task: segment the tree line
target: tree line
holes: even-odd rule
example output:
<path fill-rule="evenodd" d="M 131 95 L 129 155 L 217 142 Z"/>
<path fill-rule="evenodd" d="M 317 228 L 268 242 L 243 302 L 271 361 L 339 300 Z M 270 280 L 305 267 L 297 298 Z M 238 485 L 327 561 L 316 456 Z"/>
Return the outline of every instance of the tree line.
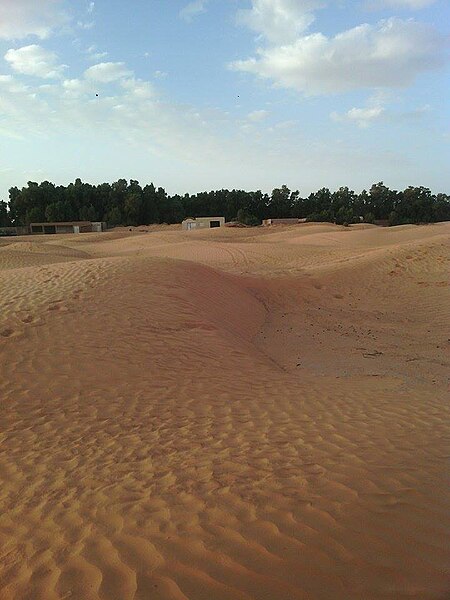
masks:
<path fill-rule="evenodd" d="M 124 225 L 129 226 L 146 225 L 156 223 L 180 223 L 185 217 L 212 216 L 224 216 L 227 221 L 236 220 L 248 225 L 257 225 L 266 218 L 304 218 L 308 220 L 346 224 L 364 221 L 388 220 L 391 225 L 409 223 L 426 223 L 450 220 L 450 196 L 442 193 L 434 194 L 427 188 L 410 186 L 402 191 L 391 190 L 380 181 L 358 194 L 346 187 L 342 187 L 335 191 L 324 188 L 303 198 L 298 191 L 292 191 L 285 185 L 275 189 L 269 194 L 259 191 L 230 190 L 224 189 L 193 194 L 170 195 L 161 187 L 156 188 L 153 184 L 141 186 L 138 181 L 121 179 L 111 184 L 107 183 L 92 185 L 77 179 L 65 187 L 46 181 L 40 183 L 30 182 L 24 188 L 12 187 L 9 191 L 9 202 L 0 201 L 0 227 L 27 225 L 31 222 L 90 221 L 105 221 L 111 226 Z"/>

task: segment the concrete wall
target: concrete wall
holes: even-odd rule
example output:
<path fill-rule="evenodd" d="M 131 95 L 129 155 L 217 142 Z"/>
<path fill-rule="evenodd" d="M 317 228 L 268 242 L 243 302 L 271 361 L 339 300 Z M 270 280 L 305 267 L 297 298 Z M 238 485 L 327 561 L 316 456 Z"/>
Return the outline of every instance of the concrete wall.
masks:
<path fill-rule="evenodd" d="M 76 232 L 75 229 L 78 229 L 79 232 L 80 228 L 76 226 L 72 225 L 65 225 L 63 226 L 56 226 L 55 229 L 56 229 L 56 233 L 61 234 L 68 233 L 72 233 Z"/>
<path fill-rule="evenodd" d="M 77 233 L 100 232 L 106 230 L 106 223 L 102 222 L 68 222 L 64 223 L 32 223 L 26 233 L 37 234 L 62 234 Z"/>
<path fill-rule="evenodd" d="M 92 225 L 92 232 L 101 232 L 106 230 L 106 223 L 104 222 L 93 222 Z"/>
<path fill-rule="evenodd" d="M 41 234 L 52 233 L 56 233 L 56 226 L 35 225 L 31 224 L 33 225 L 30 225 L 30 233 L 33 234 Z"/>
<path fill-rule="evenodd" d="M 203 229 L 208 229 L 216 227 L 223 227 L 225 224 L 225 217 L 200 217 L 193 219 L 187 219 L 182 222 L 182 230 Z M 219 225 L 213 225 L 217 223 Z"/>
<path fill-rule="evenodd" d="M 281 224 L 291 225 L 293 224 L 297 224 L 301 221 L 297 218 L 273 218 L 271 219 L 267 219 L 262 222 L 264 226 L 267 226 Z"/>
<path fill-rule="evenodd" d="M 11 236 L 24 235 L 28 233 L 28 228 L 24 227 L 0 227 L 0 235 L 1 237 L 6 236 Z"/>

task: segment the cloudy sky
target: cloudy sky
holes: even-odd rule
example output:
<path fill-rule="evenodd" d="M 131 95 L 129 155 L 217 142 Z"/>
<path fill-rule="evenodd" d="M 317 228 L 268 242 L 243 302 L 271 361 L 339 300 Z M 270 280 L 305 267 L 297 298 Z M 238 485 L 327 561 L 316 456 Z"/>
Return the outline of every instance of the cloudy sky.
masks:
<path fill-rule="evenodd" d="M 322 186 L 335 188 L 346 184 L 358 191 L 378 180 L 398 189 L 410 184 L 450 192 L 450 160 L 449 45 L 450 2 L 444 0 L 122 0 L 0 0 L 0 199 L 6 199 L 8 187 L 47 179 L 64 185 L 78 177 L 95 184 L 123 177 L 163 186 L 171 193 L 227 187 L 269 190 L 284 183 L 306 194 Z"/>

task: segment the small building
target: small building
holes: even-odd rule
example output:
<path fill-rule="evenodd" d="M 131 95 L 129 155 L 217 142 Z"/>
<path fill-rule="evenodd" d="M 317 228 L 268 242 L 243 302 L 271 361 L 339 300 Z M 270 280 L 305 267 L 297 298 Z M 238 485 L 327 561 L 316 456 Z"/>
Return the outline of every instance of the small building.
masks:
<path fill-rule="evenodd" d="M 271 219 L 266 219 L 262 221 L 263 226 L 282 225 L 291 225 L 298 224 L 301 222 L 306 222 L 306 219 L 290 218 L 269 218 Z"/>
<path fill-rule="evenodd" d="M 18 227 L 0 227 L 0 237 L 7 236 L 16 236 L 25 235 L 29 233 L 29 231 L 28 227 L 20 226 L 16 226 Z"/>
<path fill-rule="evenodd" d="M 29 227 L 29 234 L 55 234 L 76 233 L 99 232 L 106 230 L 106 223 L 102 222 L 78 221 L 71 221 L 69 222 L 59 222 L 37 223 L 31 223 Z"/>
<path fill-rule="evenodd" d="M 106 222 L 93 222 L 91 223 L 92 227 L 92 232 L 102 232 L 106 230 L 107 229 L 107 225 Z"/>
<path fill-rule="evenodd" d="M 224 227 L 225 223 L 225 217 L 197 217 L 195 218 L 189 218 L 185 219 L 182 223 L 182 229 L 185 230 L 204 229 Z"/>
<path fill-rule="evenodd" d="M 374 222 L 372 223 L 380 227 L 389 227 L 390 225 L 390 221 L 387 219 L 380 219 L 372 221 Z"/>

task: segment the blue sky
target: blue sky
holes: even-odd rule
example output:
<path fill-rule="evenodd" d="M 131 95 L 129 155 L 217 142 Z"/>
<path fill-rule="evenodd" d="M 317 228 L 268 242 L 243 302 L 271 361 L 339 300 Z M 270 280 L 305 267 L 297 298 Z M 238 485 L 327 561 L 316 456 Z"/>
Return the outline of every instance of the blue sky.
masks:
<path fill-rule="evenodd" d="M 270 189 L 285 184 L 306 194 L 323 186 L 334 188 L 345 184 L 358 191 L 380 180 L 397 189 L 410 185 L 425 185 L 436 191 L 450 192 L 450 114 L 448 69 L 450 6 L 446 0 L 196 0 L 0 0 L 0 199 L 7 199 L 8 187 L 47 179 L 64 185 L 78 177 L 93 183 L 124 178 L 161 185 L 171 193 L 221 188 Z"/>

